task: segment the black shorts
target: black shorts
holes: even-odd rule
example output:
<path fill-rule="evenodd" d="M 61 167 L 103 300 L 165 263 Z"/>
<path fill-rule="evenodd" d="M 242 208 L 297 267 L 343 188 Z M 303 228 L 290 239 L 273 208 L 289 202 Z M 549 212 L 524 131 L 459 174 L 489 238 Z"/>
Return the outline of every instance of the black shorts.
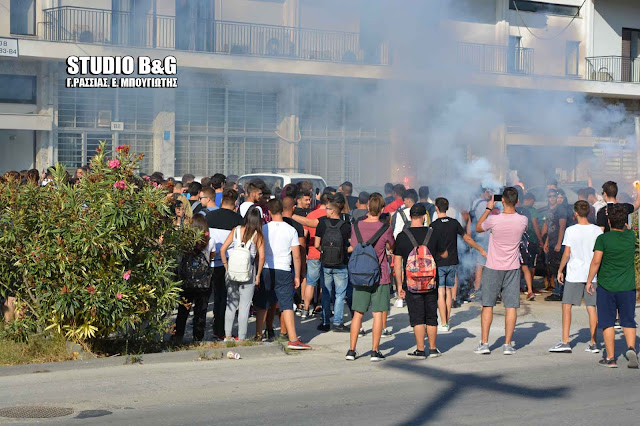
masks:
<path fill-rule="evenodd" d="M 437 304 L 438 296 L 438 291 L 433 291 L 426 293 L 412 293 L 406 290 L 406 296 L 405 298 L 407 305 L 410 323 L 411 327 L 425 324 L 431 326 L 438 326 L 438 308 Z"/>
<path fill-rule="evenodd" d="M 550 246 L 548 254 L 548 262 L 549 272 L 553 278 L 558 273 L 563 253 L 563 247 L 558 253 Z"/>
<path fill-rule="evenodd" d="M 523 264 L 530 268 L 534 268 L 536 264 L 536 260 L 539 251 L 539 247 L 538 243 L 529 242 L 528 249 L 528 253 L 523 253 Z"/>
<path fill-rule="evenodd" d="M 269 269 L 265 268 L 262 272 L 260 285 L 256 290 L 254 294 L 254 305 L 259 309 L 267 309 L 278 302 L 280 311 L 289 310 L 293 310 L 294 300 L 294 293 L 295 289 L 292 271 L 288 271 Z"/>

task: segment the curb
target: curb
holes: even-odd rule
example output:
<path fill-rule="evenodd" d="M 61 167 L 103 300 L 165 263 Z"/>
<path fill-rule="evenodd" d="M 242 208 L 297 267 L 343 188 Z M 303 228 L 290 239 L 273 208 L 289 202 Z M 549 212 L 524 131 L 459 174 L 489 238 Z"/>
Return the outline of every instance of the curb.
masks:
<path fill-rule="evenodd" d="M 278 356 L 286 356 L 283 346 L 278 343 L 264 343 L 256 346 L 238 346 L 229 348 L 223 347 L 219 348 L 203 349 L 195 348 L 181 351 L 143 354 L 139 355 L 141 360 L 139 363 L 144 365 L 151 364 L 177 363 L 184 362 L 205 362 L 198 359 L 203 351 L 209 356 L 222 354 L 222 358 L 215 361 L 231 362 L 226 357 L 226 353 L 230 351 L 239 353 L 242 359 L 248 359 Z M 128 366 L 137 362 L 127 361 L 138 355 L 130 356 L 116 356 L 104 358 L 33 364 L 0 367 L 0 377 L 74 370 L 91 369 L 119 366 Z"/>

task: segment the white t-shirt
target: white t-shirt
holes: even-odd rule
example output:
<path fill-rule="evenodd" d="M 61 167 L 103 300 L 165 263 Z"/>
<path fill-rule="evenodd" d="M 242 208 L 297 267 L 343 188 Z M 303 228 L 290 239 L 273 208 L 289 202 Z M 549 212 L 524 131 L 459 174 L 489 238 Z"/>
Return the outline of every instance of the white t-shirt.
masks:
<path fill-rule="evenodd" d="M 297 232 L 292 226 L 284 222 L 272 221 L 262 226 L 265 242 L 265 268 L 287 271 L 291 271 L 292 256 L 291 258 L 292 248 L 300 245 Z"/>
<path fill-rule="evenodd" d="M 410 227 L 411 225 L 410 209 L 403 205 L 400 210 L 395 212 L 393 215 L 395 223 L 393 230 L 394 239 L 396 239 L 399 234 L 405 229 L 405 223 L 401 216 L 401 212 L 403 212 L 405 216 L 408 221 L 407 227 Z M 429 226 L 430 223 L 427 217 L 425 215 L 424 226 Z M 431 221 L 436 220 L 433 218 L 431 218 Z"/>
<path fill-rule="evenodd" d="M 245 201 L 240 205 L 238 213 L 244 218 L 246 214 L 250 207 L 254 205 L 254 203 L 247 201 Z M 257 207 L 260 212 L 261 217 L 263 217 L 263 213 L 261 208 L 258 205 Z"/>
<path fill-rule="evenodd" d="M 602 230 L 597 226 L 592 224 L 586 225 L 577 224 L 566 228 L 562 245 L 570 247 L 570 258 L 567 265 L 567 273 L 565 278 L 567 282 L 583 283 L 587 281 L 590 265 L 594 254 L 593 250 L 597 237 L 602 234 Z"/>

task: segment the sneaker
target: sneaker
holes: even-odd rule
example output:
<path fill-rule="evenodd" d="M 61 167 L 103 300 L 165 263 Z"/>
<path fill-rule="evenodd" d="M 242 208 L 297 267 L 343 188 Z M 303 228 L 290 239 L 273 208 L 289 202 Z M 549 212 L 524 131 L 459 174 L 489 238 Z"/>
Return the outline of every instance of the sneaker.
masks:
<path fill-rule="evenodd" d="M 562 301 L 562 296 L 556 294 L 552 294 L 548 296 L 543 300 L 548 301 Z"/>
<path fill-rule="evenodd" d="M 585 352 L 595 353 L 599 353 L 600 351 L 600 350 L 595 342 L 594 344 L 590 344 L 585 348 Z"/>
<path fill-rule="evenodd" d="M 289 337 L 288 333 L 280 333 L 279 338 L 279 340 L 284 341 L 289 341 Z"/>
<path fill-rule="evenodd" d="M 295 309 L 295 315 L 298 316 L 302 316 L 302 313 L 305 311 L 302 309 L 299 308 Z"/>
<path fill-rule="evenodd" d="M 359 332 L 360 336 L 365 336 L 366 334 L 366 332 L 364 328 L 360 328 L 360 331 Z"/>
<path fill-rule="evenodd" d="M 346 333 L 350 332 L 350 328 L 345 326 L 344 324 L 340 324 L 338 325 L 334 325 L 333 327 L 333 331 L 336 332 Z"/>
<path fill-rule="evenodd" d="M 265 330 L 267 331 L 266 334 L 268 339 L 273 340 L 276 338 L 275 331 L 273 328 Z"/>
<path fill-rule="evenodd" d="M 309 315 L 310 310 L 302 309 L 298 312 L 300 312 L 300 315 L 301 319 L 306 319 L 310 316 Z"/>
<path fill-rule="evenodd" d="M 392 332 L 388 329 L 384 329 L 381 334 L 382 339 L 383 338 L 387 338 L 392 337 Z"/>
<path fill-rule="evenodd" d="M 295 350 L 307 350 L 311 349 L 311 346 L 304 343 L 299 340 L 297 340 L 293 342 L 292 341 L 288 341 L 287 345 L 288 349 Z"/>
<path fill-rule="evenodd" d="M 324 332 L 327 332 L 331 330 L 331 328 L 329 324 L 320 324 L 319 326 L 318 324 L 317 330 Z"/>
<path fill-rule="evenodd" d="M 512 342 L 511 344 L 507 344 L 503 345 L 503 354 L 506 355 L 512 355 L 516 354 L 516 350 L 514 348 L 514 343 Z"/>
<path fill-rule="evenodd" d="M 440 351 L 436 348 L 434 349 L 429 349 L 429 353 L 428 358 L 434 358 L 441 357 L 442 355 Z"/>
<path fill-rule="evenodd" d="M 372 362 L 376 362 L 381 361 L 385 359 L 385 356 L 379 351 L 372 351 L 371 353 L 371 357 L 370 361 Z"/>
<path fill-rule="evenodd" d="M 358 357 L 358 353 L 354 350 L 348 350 L 347 355 L 346 353 L 345 359 L 348 361 L 353 361 Z"/>
<path fill-rule="evenodd" d="M 528 293 L 526 299 L 527 301 L 531 301 L 535 300 L 535 296 L 536 297 L 534 293 L 532 292 L 530 293 Z"/>
<path fill-rule="evenodd" d="M 622 328 L 620 324 L 619 320 L 616 320 L 614 324 L 614 329 L 617 330 L 622 330 Z"/>
<path fill-rule="evenodd" d="M 401 308 L 405 306 L 405 302 L 404 299 L 399 299 L 401 298 L 397 299 L 394 305 L 397 308 Z"/>
<path fill-rule="evenodd" d="M 542 294 L 541 293 L 541 291 L 536 288 L 533 288 L 532 290 L 534 295 Z"/>
<path fill-rule="evenodd" d="M 449 324 L 446 324 L 438 326 L 438 332 L 449 332 L 450 328 Z"/>
<path fill-rule="evenodd" d="M 421 351 L 416 349 L 416 350 L 410 353 L 407 353 L 406 357 L 413 359 L 426 359 L 427 357 L 425 353 L 425 351 Z"/>
<path fill-rule="evenodd" d="M 617 368 L 617 366 L 616 359 L 614 358 L 609 359 L 605 358 L 603 358 L 599 361 L 599 365 L 601 365 L 610 368 Z"/>
<path fill-rule="evenodd" d="M 262 342 L 263 338 L 263 335 L 261 334 L 256 334 L 254 338 L 252 339 L 256 342 Z"/>
<path fill-rule="evenodd" d="M 628 368 L 632 368 L 637 369 L 638 367 L 638 358 L 637 354 L 633 348 L 628 348 L 626 355 L 628 362 Z"/>
<path fill-rule="evenodd" d="M 482 341 L 474 351 L 474 353 L 479 354 L 490 354 L 491 352 L 490 348 L 488 344 L 489 343 L 482 343 Z"/>
<path fill-rule="evenodd" d="M 571 353 L 572 351 L 571 346 L 567 343 L 562 342 L 558 342 L 555 346 L 551 347 L 548 351 L 550 352 L 557 353 Z"/>
<path fill-rule="evenodd" d="M 233 337 L 225 337 L 224 340 L 224 342 L 235 342 L 237 339 Z"/>

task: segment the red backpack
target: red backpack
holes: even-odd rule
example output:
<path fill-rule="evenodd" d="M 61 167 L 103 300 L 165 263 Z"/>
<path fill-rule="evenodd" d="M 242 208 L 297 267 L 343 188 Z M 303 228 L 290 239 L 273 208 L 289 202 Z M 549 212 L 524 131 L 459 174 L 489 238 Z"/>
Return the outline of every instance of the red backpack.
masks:
<path fill-rule="evenodd" d="M 403 231 L 408 236 L 414 247 L 407 259 L 405 267 L 405 272 L 407 287 L 408 291 L 412 293 L 425 293 L 436 289 L 436 274 L 437 270 L 435 261 L 427 246 L 433 232 L 433 228 L 429 228 L 423 244 L 419 244 L 408 228 Z"/>

